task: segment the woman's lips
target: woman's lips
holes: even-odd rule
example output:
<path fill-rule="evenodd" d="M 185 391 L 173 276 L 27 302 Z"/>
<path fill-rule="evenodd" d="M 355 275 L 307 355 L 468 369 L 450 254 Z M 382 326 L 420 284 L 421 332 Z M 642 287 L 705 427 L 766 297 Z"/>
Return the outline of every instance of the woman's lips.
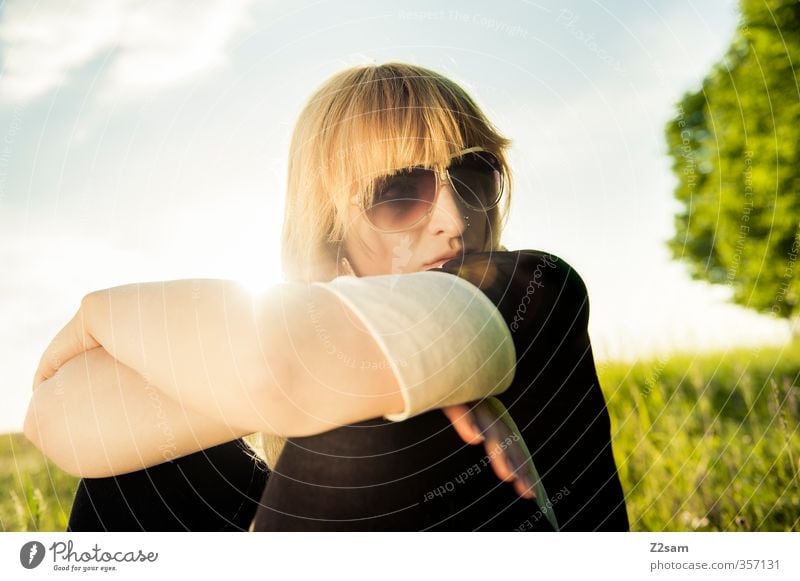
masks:
<path fill-rule="evenodd" d="M 449 257 L 436 262 L 425 266 L 424 269 L 427 270 L 436 268 L 440 268 L 442 265 L 451 260 L 455 259 L 457 257 Z"/>

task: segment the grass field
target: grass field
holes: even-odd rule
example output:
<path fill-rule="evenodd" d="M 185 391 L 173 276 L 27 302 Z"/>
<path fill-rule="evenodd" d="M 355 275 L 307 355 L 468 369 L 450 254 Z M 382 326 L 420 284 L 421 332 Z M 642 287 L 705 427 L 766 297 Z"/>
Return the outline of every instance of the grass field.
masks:
<path fill-rule="evenodd" d="M 0 437 L 0 488 L 3 492 L 0 498 L 0 531 L 61 531 L 65 530 L 71 503 L 79 480 L 63 472 L 47 459 L 20 434 L 5 434 Z"/>
<path fill-rule="evenodd" d="M 682 355 L 631 364 L 611 363 L 598 365 L 598 372 L 611 414 L 615 456 L 626 495 L 632 531 L 800 531 L 800 392 L 800 341 L 786 348 L 744 349 L 700 356 Z M 19 434 L 0 435 L 0 484 L 5 492 L 0 499 L 0 529 L 7 531 L 64 531 L 77 482 L 50 463 Z"/>
<path fill-rule="evenodd" d="M 629 365 L 614 364 L 598 365 L 598 373 L 611 410 L 614 451 L 628 502 L 632 531 L 800 531 L 800 445 L 798 393 L 800 386 L 800 341 L 785 348 L 742 349 L 700 356 L 682 355 Z"/>

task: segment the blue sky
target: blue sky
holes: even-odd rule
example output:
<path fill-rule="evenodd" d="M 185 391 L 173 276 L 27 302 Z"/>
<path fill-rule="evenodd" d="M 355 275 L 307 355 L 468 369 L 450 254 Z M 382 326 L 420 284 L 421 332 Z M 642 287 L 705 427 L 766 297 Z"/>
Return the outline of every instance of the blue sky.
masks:
<path fill-rule="evenodd" d="M 586 280 L 591 300 L 590 330 L 597 360 L 787 340 L 787 326 L 726 303 L 728 289 L 690 281 L 683 266 L 670 260 L 663 243 L 672 233 L 674 183 L 662 131 L 683 91 L 695 88 L 729 43 L 738 17 L 732 0 L 623 2 L 403 2 L 252 2 L 248 1 L 118 2 L 87 0 L 80 2 L 4 2 L 0 18 L 3 73 L 0 77 L 0 314 L 0 363 L 3 369 L 1 430 L 20 429 L 38 356 L 90 290 L 132 282 L 200 276 L 238 279 L 256 289 L 279 281 L 279 243 L 288 145 L 294 121 L 310 92 L 334 72 L 354 64 L 396 60 L 422 64 L 448 75 L 467 88 L 504 133 L 514 140 L 511 157 L 516 176 L 515 202 L 505 240 L 509 248 L 543 248 L 568 260 Z"/>

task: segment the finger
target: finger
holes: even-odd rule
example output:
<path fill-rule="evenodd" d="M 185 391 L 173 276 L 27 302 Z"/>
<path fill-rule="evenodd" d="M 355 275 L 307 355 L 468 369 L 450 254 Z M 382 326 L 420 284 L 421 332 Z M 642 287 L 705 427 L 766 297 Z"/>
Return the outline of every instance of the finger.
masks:
<path fill-rule="evenodd" d="M 42 356 L 34 376 L 34 388 L 42 382 L 51 378 L 62 363 L 59 355 L 59 345 L 62 340 L 59 334 L 49 343 Z"/>
<path fill-rule="evenodd" d="M 41 386 L 44 382 L 51 380 L 57 372 L 57 371 L 52 372 L 47 375 L 41 372 L 37 372 L 34 377 L 33 384 L 33 389 L 34 391 Z"/>
<path fill-rule="evenodd" d="M 531 459 L 525 455 L 524 451 L 515 446 L 511 456 L 518 455 L 523 459 L 520 461 L 513 461 L 515 468 L 515 473 L 522 489 L 530 492 L 529 497 L 536 498 L 535 483 L 538 479 L 538 475 L 535 470 Z"/>
<path fill-rule="evenodd" d="M 442 409 L 463 441 L 469 444 L 474 445 L 481 443 L 485 439 L 481 434 L 476 425 L 471 412 L 467 406 L 460 405 L 446 407 Z"/>
<path fill-rule="evenodd" d="M 487 452 L 492 460 L 492 465 L 496 475 L 503 481 L 512 481 L 518 494 L 526 498 L 536 498 L 534 488 L 534 473 L 531 461 L 527 454 L 527 450 L 523 448 L 522 442 L 517 432 L 497 416 L 500 410 L 489 405 L 482 407 L 487 402 L 483 402 L 475 408 L 476 418 L 480 428 L 492 441 L 492 446 L 487 446 Z"/>
<path fill-rule="evenodd" d="M 41 357 L 37 371 L 37 377 L 41 379 L 49 379 L 62 362 L 61 354 L 70 350 L 69 341 L 68 339 L 71 334 L 71 329 L 74 319 L 72 319 L 62 328 L 48 344 Z"/>
<path fill-rule="evenodd" d="M 493 469 L 498 478 L 505 482 L 512 482 L 516 491 L 519 496 L 530 499 L 536 499 L 535 487 L 534 482 L 528 471 L 528 465 L 524 464 L 515 468 L 511 463 L 507 454 L 508 449 L 498 452 L 499 447 L 493 449 L 495 450 L 491 462 Z"/>
<path fill-rule="evenodd" d="M 472 409 L 472 416 L 475 422 L 477 430 L 488 440 L 493 441 L 493 445 L 499 446 L 502 441 L 503 443 L 502 449 L 508 447 L 509 435 L 510 433 L 508 428 L 492 409 L 488 408 L 483 402 Z M 487 445 L 487 452 L 491 451 Z"/>
<path fill-rule="evenodd" d="M 473 416 L 479 430 L 488 438 L 490 434 L 496 437 L 500 435 L 500 431 L 504 425 L 495 410 L 484 401 L 480 403 L 472 408 Z"/>
<path fill-rule="evenodd" d="M 505 450 L 505 458 L 509 465 L 509 470 L 513 471 L 515 478 L 514 483 L 515 489 L 519 495 L 528 498 L 536 499 L 535 484 L 535 474 L 531 460 L 524 457 L 523 453 L 515 444 Z M 522 460 L 514 460 L 515 457 L 519 458 L 522 457 Z"/>
<path fill-rule="evenodd" d="M 509 443 L 504 451 L 507 460 L 512 471 L 518 474 L 525 474 L 530 471 L 529 464 L 530 464 L 530 460 L 522 449 L 517 440 L 512 437 L 507 437 L 505 441 Z"/>
<path fill-rule="evenodd" d="M 503 447 L 500 443 L 504 440 L 505 436 L 504 424 L 482 403 L 473 409 L 477 427 L 486 438 L 485 449 L 491 465 L 498 478 L 504 481 L 509 481 L 514 479 L 513 469 L 510 469 L 508 462 L 505 456 L 505 451 Z"/>
<path fill-rule="evenodd" d="M 82 305 L 76 313 L 56 335 L 47 346 L 40 360 L 39 365 L 34 377 L 34 388 L 43 381 L 51 378 L 63 363 L 82 352 L 99 346 L 96 340 L 88 333 L 85 320 L 85 315 Z"/>
<path fill-rule="evenodd" d="M 493 470 L 498 478 L 503 481 L 508 482 L 513 481 L 515 477 L 514 473 L 509 467 L 499 443 L 493 439 L 487 439 L 485 447 Z"/>
<path fill-rule="evenodd" d="M 448 418 L 451 422 L 464 414 L 468 410 L 467 406 L 463 405 L 452 405 L 441 408 L 441 410 Z"/>
<path fill-rule="evenodd" d="M 48 358 L 46 353 L 45 353 L 34 375 L 33 384 L 34 390 L 40 384 L 44 381 L 48 380 L 52 376 L 54 372 L 51 365 L 47 363 Z"/>
<path fill-rule="evenodd" d="M 515 432 L 514 434 L 502 441 L 508 444 L 503 451 L 508 470 L 515 475 L 514 485 L 518 494 L 526 498 L 536 499 L 535 482 L 538 478 L 528 451 L 520 439 Z"/>
<path fill-rule="evenodd" d="M 530 499 L 536 499 L 536 493 L 535 495 L 534 485 L 528 481 L 522 478 L 518 478 L 514 480 L 514 486 L 515 490 L 519 496 Z"/>

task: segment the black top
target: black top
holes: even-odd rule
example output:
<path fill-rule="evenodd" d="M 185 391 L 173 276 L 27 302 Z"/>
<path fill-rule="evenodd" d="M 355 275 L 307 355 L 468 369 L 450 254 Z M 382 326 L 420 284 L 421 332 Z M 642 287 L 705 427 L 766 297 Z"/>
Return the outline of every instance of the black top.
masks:
<path fill-rule="evenodd" d="M 500 481 L 489 466 L 484 447 L 464 444 L 441 411 L 433 410 L 398 423 L 376 418 L 310 437 L 290 438 L 269 480 L 255 519 L 255 530 L 551 530 L 536 501 L 518 497 L 511 485 Z M 564 531 L 629 530 L 623 493 L 611 450 L 609 417 L 598 380 L 588 332 L 589 302 L 585 284 L 577 272 L 560 257 L 536 250 L 473 253 L 447 263 L 440 269 L 470 281 L 493 301 L 509 326 L 517 353 L 517 367 L 512 385 L 498 397 L 510 411 L 531 453 L 560 526 Z"/>

